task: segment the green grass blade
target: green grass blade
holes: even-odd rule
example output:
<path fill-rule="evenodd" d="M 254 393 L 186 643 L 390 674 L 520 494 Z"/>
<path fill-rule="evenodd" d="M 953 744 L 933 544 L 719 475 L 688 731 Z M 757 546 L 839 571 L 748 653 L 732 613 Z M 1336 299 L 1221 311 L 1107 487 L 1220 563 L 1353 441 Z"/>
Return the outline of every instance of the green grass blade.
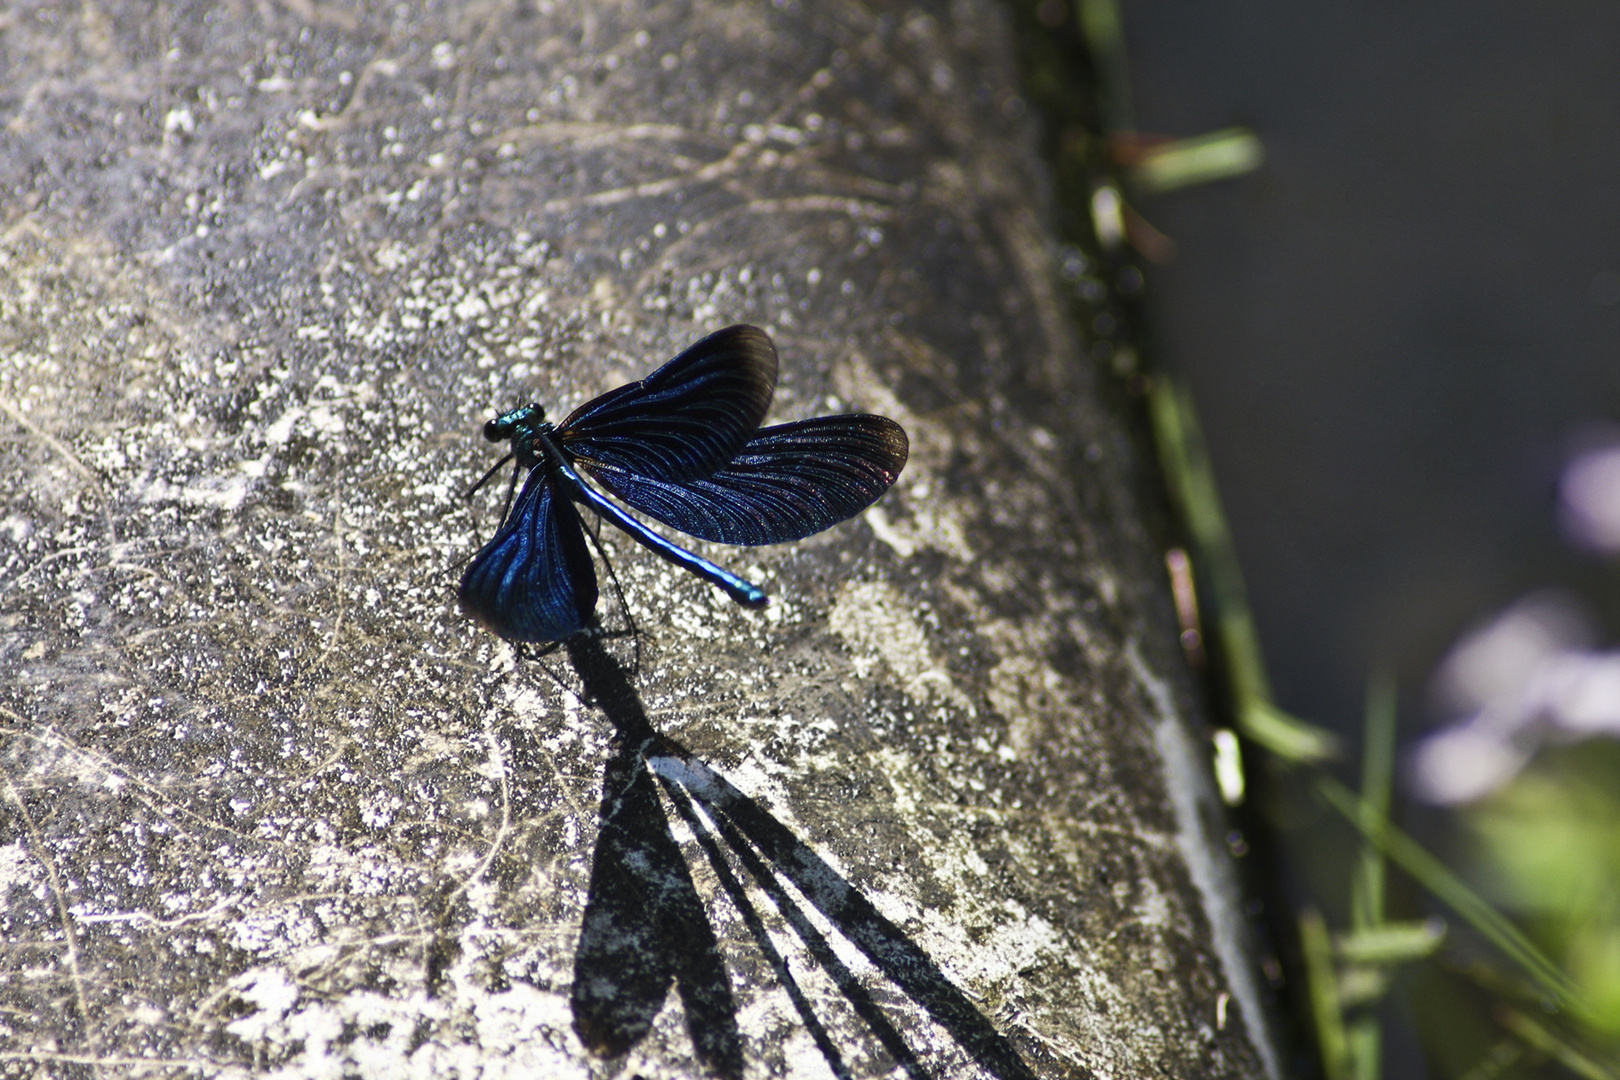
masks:
<path fill-rule="evenodd" d="M 1474 892 L 1458 876 L 1373 808 L 1365 805 L 1355 793 L 1335 779 L 1324 774 L 1317 777 L 1317 788 L 1324 798 L 1371 841 L 1433 895 L 1445 903 L 1529 975 L 1548 994 L 1575 1017 L 1590 1024 L 1595 1016 L 1571 980 L 1530 941 L 1512 922 Z"/>
<path fill-rule="evenodd" d="M 1432 955 L 1444 941 L 1446 934 L 1444 923 L 1437 919 L 1420 922 L 1382 923 L 1375 927 L 1358 930 L 1339 936 L 1336 942 L 1336 955 L 1343 963 L 1385 965 L 1410 962 Z"/>
<path fill-rule="evenodd" d="M 1171 494 L 1191 537 L 1194 558 L 1207 591 L 1206 609 L 1213 614 L 1212 629 L 1218 641 L 1233 692 L 1236 721 L 1241 733 L 1289 762 L 1320 761 L 1337 753 L 1337 740 L 1331 733 L 1293 717 L 1272 704 L 1271 691 L 1233 542 L 1222 510 L 1209 459 L 1190 396 L 1165 375 L 1154 378 L 1149 395 L 1150 414 L 1159 455 Z"/>
<path fill-rule="evenodd" d="M 1529 1045 L 1546 1054 L 1577 1075 L 1590 1080 L 1620 1080 L 1620 1072 L 1594 1060 L 1568 1042 L 1562 1035 L 1516 1010 L 1506 1009 L 1501 1016 L 1502 1024 Z"/>
<path fill-rule="evenodd" d="M 1371 676 L 1368 687 L 1362 757 L 1362 802 L 1383 818 L 1388 819 L 1391 805 L 1395 757 L 1396 691 L 1393 679 L 1381 672 Z M 1378 845 L 1368 841 L 1362 844 L 1361 857 L 1355 869 L 1351 888 L 1350 925 L 1352 930 L 1364 930 L 1379 926 L 1385 919 L 1385 858 Z"/>
<path fill-rule="evenodd" d="M 1079 27 L 1086 45 L 1098 70 L 1103 125 L 1106 132 L 1128 131 L 1134 128 L 1132 104 L 1122 21 L 1116 0 L 1076 0 Z"/>
<path fill-rule="evenodd" d="M 1381 1028 L 1375 1017 L 1366 1014 L 1351 1022 L 1346 1031 L 1346 1073 L 1348 1080 L 1378 1080 L 1381 1074 Z"/>
<path fill-rule="evenodd" d="M 1207 452 L 1190 396 L 1169 377 L 1161 374 L 1154 379 L 1149 398 L 1155 436 L 1174 500 L 1178 505 L 1204 567 L 1206 584 L 1218 619 L 1224 646 L 1232 656 L 1234 690 L 1241 701 L 1271 702 L 1271 693 L 1246 600 L 1242 576 L 1221 506 Z M 1227 635 L 1235 635 L 1233 642 L 1226 642 Z"/>
<path fill-rule="evenodd" d="M 1495 1044 L 1463 1075 L 1457 1080 L 1497 1080 L 1515 1066 L 1524 1057 L 1525 1051 L 1523 1043 L 1515 1039 L 1505 1038 Z"/>
<path fill-rule="evenodd" d="M 1243 735 L 1285 760 L 1298 763 L 1320 762 L 1338 755 L 1339 741 L 1332 733 L 1303 721 L 1265 701 L 1249 701 L 1239 705 L 1238 726 Z"/>
<path fill-rule="evenodd" d="M 1228 128 L 1200 136 L 1173 141 L 1149 149 L 1130 171 L 1131 180 L 1140 191 L 1157 193 L 1242 175 L 1259 167 L 1264 157 L 1264 148 L 1257 135 L 1245 128 Z"/>
<path fill-rule="evenodd" d="M 1337 975 L 1333 962 L 1331 938 L 1321 915 L 1313 908 L 1305 911 L 1300 917 L 1301 944 L 1313 1017 L 1326 1080 L 1346 1080 L 1347 1048 L 1344 1021 L 1338 994 Z"/>

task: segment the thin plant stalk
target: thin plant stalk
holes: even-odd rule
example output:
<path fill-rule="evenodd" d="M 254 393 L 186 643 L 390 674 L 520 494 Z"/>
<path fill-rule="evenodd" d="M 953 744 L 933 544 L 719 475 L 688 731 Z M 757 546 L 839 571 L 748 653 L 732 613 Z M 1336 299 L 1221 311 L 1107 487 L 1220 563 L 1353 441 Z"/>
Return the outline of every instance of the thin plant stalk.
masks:
<path fill-rule="evenodd" d="M 1395 683 L 1386 672 L 1376 672 L 1369 681 L 1364 730 L 1362 769 L 1362 802 L 1387 820 L 1390 813 L 1394 774 L 1396 711 Z M 1375 843 L 1364 841 L 1352 886 L 1349 924 L 1354 932 L 1374 929 L 1385 921 L 1386 862 L 1384 854 Z"/>
<path fill-rule="evenodd" d="M 1571 980 L 1554 964 L 1514 924 L 1471 889 L 1458 876 L 1382 814 L 1333 777 L 1323 773 L 1316 777 L 1317 788 L 1325 799 L 1374 844 L 1432 894 L 1445 903 L 1517 965 L 1558 1004 L 1583 1022 L 1592 1023 L 1595 1015 Z"/>

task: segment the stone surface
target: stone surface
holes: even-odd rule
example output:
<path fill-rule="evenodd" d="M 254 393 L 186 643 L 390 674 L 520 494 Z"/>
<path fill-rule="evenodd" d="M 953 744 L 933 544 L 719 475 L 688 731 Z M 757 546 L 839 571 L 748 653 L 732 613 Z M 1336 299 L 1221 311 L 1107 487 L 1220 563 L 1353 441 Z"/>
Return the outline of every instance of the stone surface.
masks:
<path fill-rule="evenodd" d="M 45 1075 L 526 1076 L 1264 1076 L 1268 1059 L 1154 537 L 1141 523 L 1151 480 L 1098 396 L 1054 272 L 1041 185 L 1000 10 L 990 7 L 725 2 L 330 6 L 22 4 L 3 16 L 0 272 L 0 731 L 0 1069 Z M 783 355 L 775 420 L 855 408 L 891 415 L 910 432 L 912 460 L 894 492 L 860 519 L 793 546 L 699 550 L 767 586 L 773 603 L 753 613 L 605 531 L 622 594 L 603 583 L 606 637 L 523 657 L 457 613 L 459 569 L 496 523 L 501 486 L 463 497 L 500 453 L 477 437 L 485 418 L 531 398 L 559 415 L 733 321 L 766 326 Z"/>

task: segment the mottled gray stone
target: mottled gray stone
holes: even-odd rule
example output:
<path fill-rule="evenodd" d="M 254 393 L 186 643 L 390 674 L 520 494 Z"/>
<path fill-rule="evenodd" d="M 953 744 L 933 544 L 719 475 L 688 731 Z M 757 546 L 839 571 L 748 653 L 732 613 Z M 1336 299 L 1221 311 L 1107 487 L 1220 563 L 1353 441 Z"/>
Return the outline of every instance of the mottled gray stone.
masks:
<path fill-rule="evenodd" d="M 1268 1061 L 1154 536 L 1141 524 L 1151 480 L 1097 390 L 1052 271 L 1045 204 L 1001 10 L 983 5 L 725 2 L 338 6 L 291 0 L 283 4 L 21 4 L 2 15 L 0 285 L 0 795 L 0 1069 L 16 1073 L 336 1076 L 747 1075 L 1257 1077 Z M 603 622 L 642 630 L 526 659 L 457 613 L 458 569 L 494 526 L 501 484 L 468 502 L 463 491 L 499 454 L 476 436 L 491 413 L 532 398 L 559 412 L 650 369 L 705 332 L 743 320 L 769 328 L 783 356 L 774 419 L 856 408 L 894 416 L 911 433 L 912 461 L 893 493 L 864 517 L 797 545 L 702 551 L 767 585 L 772 606 L 750 613 L 615 535 L 604 535 L 625 599 L 604 585 Z"/>

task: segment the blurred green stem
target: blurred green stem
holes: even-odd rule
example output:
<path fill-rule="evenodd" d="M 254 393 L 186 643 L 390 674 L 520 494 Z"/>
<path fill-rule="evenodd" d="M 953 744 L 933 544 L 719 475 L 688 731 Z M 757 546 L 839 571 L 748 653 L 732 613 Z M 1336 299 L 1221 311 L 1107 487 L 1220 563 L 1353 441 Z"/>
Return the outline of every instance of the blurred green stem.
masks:
<path fill-rule="evenodd" d="M 1396 714 L 1395 682 L 1384 672 L 1376 672 L 1369 681 L 1364 728 L 1362 768 L 1362 804 L 1385 820 L 1389 819 L 1394 769 Z M 1352 882 L 1349 926 L 1354 931 L 1372 929 L 1385 920 L 1385 858 L 1380 846 L 1366 839 L 1362 844 L 1361 859 Z"/>
<path fill-rule="evenodd" d="M 1533 1048 L 1546 1054 L 1577 1075 L 1590 1080 L 1617 1080 L 1620 1076 L 1614 1069 L 1595 1062 L 1573 1046 L 1559 1034 L 1516 1010 L 1504 1009 L 1500 1017 L 1503 1025 Z"/>
<path fill-rule="evenodd" d="M 1335 754 L 1337 741 L 1331 733 L 1293 717 L 1272 704 L 1271 691 L 1233 542 L 1222 510 L 1209 458 L 1189 393 L 1162 373 L 1151 384 L 1149 403 L 1154 435 L 1173 498 L 1189 533 L 1193 560 L 1207 591 L 1207 609 L 1230 683 L 1236 725 L 1241 733 L 1290 763 L 1322 760 Z"/>
<path fill-rule="evenodd" d="M 1347 1080 L 1378 1080 L 1381 1073 L 1381 1029 L 1376 1017 L 1362 1014 L 1347 1026 L 1346 1036 Z"/>
<path fill-rule="evenodd" d="M 1496 1080 L 1521 1060 L 1524 1056 L 1524 1045 L 1516 1039 L 1503 1039 L 1492 1046 L 1481 1059 L 1470 1068 L 1459 1080 Z"/>
<path fill-rule="evenodd" d="M 1104 132 L 1128 131 L 1133 128 L 1133 114 L 1121 16 L 1115 0 L 1075 0 L 1080 31 L 1098 71 Z"/>
<path fill-rule="evenodd" d="M 1259 168 L 1265 151 L 1258 137 L 1246 128 L 1227 128 L 1196 137 L 1171 141 L 1149 149 L 1128 172 L 1136 189 L 1144 192 L 1158 193 L 1244 174 Z"/>
<path fill-rule="evenodd" d="M 1449 906 L 1519 966 L 1557 1002 L 1582 1022 L 1593 1023 L 1594 1014 L 1570 979 L 1538 950 L 1516 926 L 1468 887 L 1458 876 L 1389 821 L 1387 815 L 1368 805 L 1339 781 L 1324 773 L 1316 777 L 1318 790 L 1335 809 L 1427 890 Z"/>
<path fill-rule="evenodd" d="M 1326 1080 L 1347 1080 L 1347 1041 L 1332 952 L 1331 938 L 1320 913 L 1311 907 L 1300 916 L 1300 938 L 1323 1072 Z"/>

